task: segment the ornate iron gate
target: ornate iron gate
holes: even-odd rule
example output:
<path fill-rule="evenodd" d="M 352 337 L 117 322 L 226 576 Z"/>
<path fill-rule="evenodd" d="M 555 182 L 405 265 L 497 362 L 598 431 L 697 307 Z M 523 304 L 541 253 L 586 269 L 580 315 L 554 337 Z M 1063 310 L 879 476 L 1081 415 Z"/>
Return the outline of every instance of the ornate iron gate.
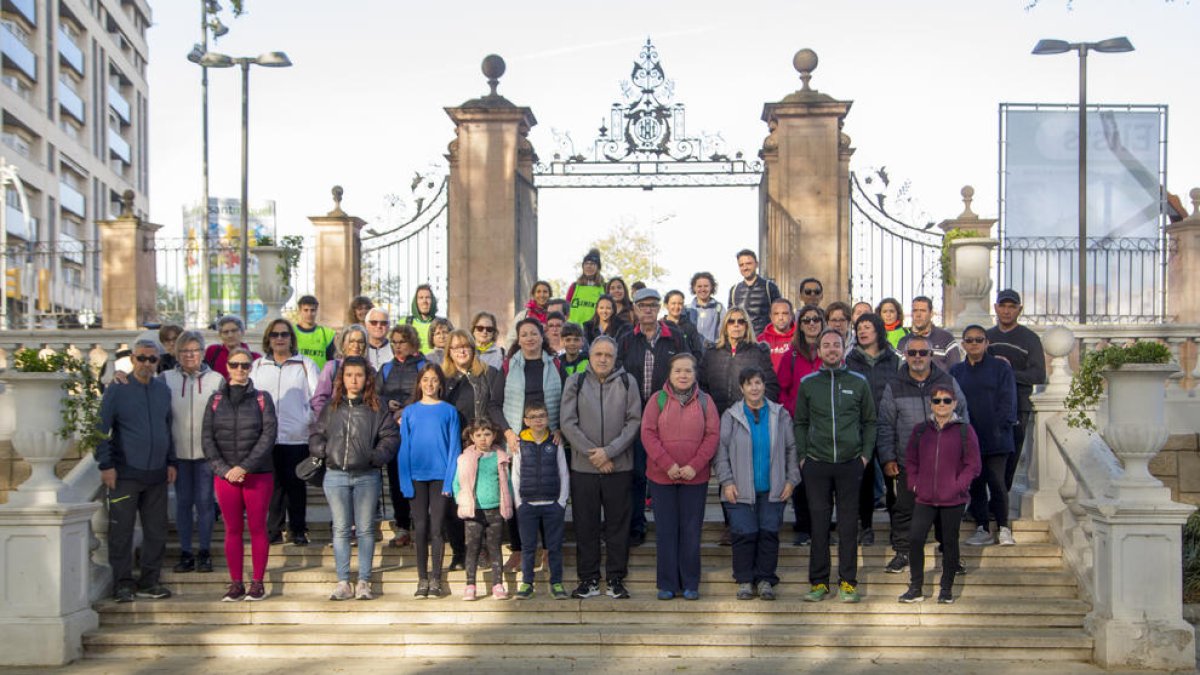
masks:
<path fill-rule="evenodd" d="M 387 196 L 387 211 L 380 226 L 368 227 L 362 239 L 362 267 L 361 276 L 362 292 L 378 304 L 391 309 L 392 317 L 408 315 L 410 301 L 417 286 L 426 282 L 432 286 L 436 297 L 444 303 L 447 296 L 447 237 L 448 177 L 439 169 L 416 174 L 411 185 L 411 205 L 397 195 Z"/>

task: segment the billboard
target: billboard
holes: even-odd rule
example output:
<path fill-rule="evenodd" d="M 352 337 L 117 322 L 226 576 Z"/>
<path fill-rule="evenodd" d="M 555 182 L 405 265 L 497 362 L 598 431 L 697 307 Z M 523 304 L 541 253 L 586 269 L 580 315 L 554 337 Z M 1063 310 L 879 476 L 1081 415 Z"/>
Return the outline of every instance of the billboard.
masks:
<path fill-rule="evenodd" d="M 189 318 L 203 316 L 204 290 L 207 275 L 208 307 L 207 316 L 211 319 L 227 314 L 240 314 L 241 252 L 240 246 L 241 204 L 239 199 L 210 198 L 207 223 L 202 216 L 199 201 L 184 207 L 183 219 L 186 242 L 186 280 L 185 299 Z M 247 215 L 250 245 L 252 248 L 259 237 L 276 237 L 276 208 L 274 200 L 252 203 Z M 248 320 L 251 325 L 264 317 L 267 310 L 257 296 L 258 262 L 252 254 L 248 261 Z"/>

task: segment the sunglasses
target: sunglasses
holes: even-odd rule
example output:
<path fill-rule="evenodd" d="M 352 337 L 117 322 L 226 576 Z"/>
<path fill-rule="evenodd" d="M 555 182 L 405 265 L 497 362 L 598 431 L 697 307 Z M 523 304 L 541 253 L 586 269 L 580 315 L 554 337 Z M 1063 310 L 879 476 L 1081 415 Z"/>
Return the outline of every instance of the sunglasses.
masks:
<path fill-rule="evenodd" d="M 373 326 L 377 327 L 382 326 L 387 326 L 389 321 L 383 320 L 371 320 L 367 322 L 367 324 Z"/>
<path fill-rule="evenodd" d="M 231 362 L 226 362 L 229 369 L 245 370 L 249 370 L 251 367 L 251 363 L 248 361 Z"/>
<path fill-rule="evenodd" d="M 150 364 L 158 363 L 160 357 L 153 355 L 139 355 L 134 357 L 134 361 L 135 360 L 140 363 L 152 363 Z"/>
<path fill-rule="evenodd" d="M 935 397 L 931 399 L 932 404 L 937 405 L 951 405 L 956 401 L 952 398 L 946 397 Z"/>
<path fill-rule="evenodd" d="M 726 325 L 743 325 L 743 326 L 748 324 L 747 320 L 742 318 L 735 318 L 727 320 Z"/>
<path fill-rule="evenodd" d="M 807 296 L 814 296 L 822 294 L 822 289 L 816 289 L 808 288 L 802 290 L 802 293 Z"/>
<path fill-rule="evenodd" d="M 906 352 L 907 356 L 914 357 L 926 357 L 931 354 L 931 350 L 927 349 L 908 349 Z"/>
<path fill-rule="evenodd" d="M 273 331 L 268 334 L 269 338 L 273 339 L 278 338 L 287 338 L 291 336 L 291 332 L 285 331 L 280 332 L 278 331 Z"/>
<path fill-rule="evenodd" d="M 473 327 L 473 332 L 493 333 L 497 332 L 495 326 L 487 326 L 479 325 Z"/>
<path fill-rule="evenodd" d="M 986 337 L 964 337 L 961 341 L 965 344 L 980 344 L 986 341 Z"/>
<path fill-rule="evenodd" d="M 817 317 L 806 317 L 802 319 L 801 318 L 800 323 L 809 325 L 814 324 L 819 324 L 823 321 Z"/>

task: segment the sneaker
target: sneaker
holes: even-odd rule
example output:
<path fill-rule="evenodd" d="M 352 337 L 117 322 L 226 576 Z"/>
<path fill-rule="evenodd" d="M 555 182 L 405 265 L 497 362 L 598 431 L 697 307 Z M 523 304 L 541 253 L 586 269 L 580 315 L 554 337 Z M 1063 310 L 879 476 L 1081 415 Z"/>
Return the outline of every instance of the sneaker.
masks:
<path fill-rule="evenodd" d="M 998 542 L 1000 546 L 1013 546 L 1016 544 L 1010 527 L 999 527 Z"/>
<path fill-rule="evenodd" d="M 208 550 L 201 550 L 197 556 L 196 565 L 196 571 L 199 573 L 211 573 L 213 570 L 213 566 L 211 554 Z"/>
<path fill-rule="evenodd" d="M 551 585 L 551 595 L 554 600 L 563 600 L 568 599 L 569 596 L 562 583 L 555 583 Z"/>
<path fill-rule="evenodd" d="M 909 556 L 898 552 L 894 556 L 885 567 L 885 572 L 892 574 L 899 574 L 908 570 L 910 566 Z"/>
<path fill-rule="evenodd" d="M 373 595 L 369 581 L 360 579 L 356 584 L 355 593 L 355 599 L 360 600 L 373 600 Z"/>
<path fill-rule="evenodd" d="M 521 582 L 518 587 L 518 589 L 515 594 L 516 600 L 524 600 L 532 598 L 534 594 L 534 589 L 532 584 Z"/>
<path fill-rule="evenodd" d="M 688 589 L 684 590 L 682 594 L 684 599 L 688 601 L 694 601 L 699 600 L 700 596 L 698 590 L 692 590 Z"/>
<path fill-rule="evenodd" d="M 770 582 L 763 580 L 758 583 L 757 589 L 759 598 L 764 601 L 774 601 L 776 598 L 774 587 Z"/>
<path fill-rule="evenodd" d="M 195 569 L 195 559 L 190 552 L 182 552 L 178 563 L 174 566 L 173 571 L 177 573 L 184 573 L 193 572 Z"/>
<path fill-rule="evenodd" d="M 601 595 L 598 580 L 588 580 L 586 581 L 581 581 L 577 588 L 571 594 L 573 598 L 580 599 L 584 599 Z"/>
<path fill-rule="evenodd" d="M 465 569 L 465 554 L 461 553 L 451 555 L 452 559 L 447 570 L 452 572 Z"/>
<path fill-rule="evenodd" d="M 730 528 L 727 525 L 723 530 L 719 540 L 719 546 L 727 547 L 732 545 L 732 536 Z"/>
<path fill-rule="evenodd" d="M 818 584 L 812 584 L 809 592 L 805 595 L 803 599 L 808 602 L 820 602 L 830 593 L 828 584 L 820 583 Z"/>
<path fill-rule="evenodd" d="M 899 596 L 898 601 L 905 604 L 918 603 L 925 601 L 921 589 L 913 588 L 909 588 L 906 592 Z"/>
<path fill-rule="evenodd" d="M 441 598 L 448 595 L 448 591 L 443 584 L 440 579 L 434 579 L 429 582 L 429 597 L 434 598 Z"/>
<path fill-rule="evenodd" d="M 867 528 L 860 531 L 859 536 L 859 541 L 860 545 L 867 546 L 875 545 L 875 534 L 872 528 Z"/>
<path fill-rule="evenodd" d="M 262 581 L 252 581 L 246 593 L 245 600 L 250 601 L 260 601 L 265 599 L 268 595 Z"/>
<path fill-rule="evenodd" d="M 632 548 L 641 547 L 645 542 L 646 536 L 644 532 L 634 532 L 630 534 L 629 545 Z"/>
<path fill-rule="evenodd" d="M 669 590 L 662 589 L 658 591 L 657 595 L 657 599 L 661 601 L 668 601 L 674 599 L 675 593 Z"/>
<path fill-rule="evenodd" d="M 793 544 L 795 546 L 809 546 L 811 543 L 811 537 L 809 533 L 805 532 L 797 532 L 794 539 Z"/>
<path fill-rule="evenodd" d="M 153 599 L 158 600 L 170 598 L 172 594 L 171 591 L 161 584 L 157 584 L 152 586 L 136 590 L 136 598 Z"/>
<path fill-rule="evenodd" d="M 951 589 L 941 589 L 937 600 L 938 604 L 953 604 L 955 601 Z"/>
<path fill-rule="evenodd" d="M 409 532 L 405 529 L 397 529 L 394 538 L 389 542 L 389 546 L 395 548 L 400 548 L 409 546 L 412 542 Z"/>
<path fill-rule="evenodd" d="M 295 546 L 300 547 L 305 547 L 309 545 L 309 539 L 305 533 L 297 533 L 293 535 L 291 543 Z"/>
<path fill-rule="evenodd" d="M 629 599 L 630 595 L 628 591 L 625 587 L 621 578 L 609 579 L 607 583 L 607 595 L 615 599 Z"/>
<path fill-rule="evenodd" d="M 330 600 L 337 601 L 349 600 L 353 598 L 353 591 L 349 582 L 350 581 L 338 581 L 334 590 L 329 597 Z"/>
<path fill-rule="evenodd" d="M 860 597 L 856 585 L 846 581 L 841 581 L 839 588 L 839 599 L 845 603 L 856 603 L 860 601 Z"/>
<path fill-rule="evenodd" d="M 233 602 L 240 601 L 246 596 L 246 590 L 242 581 L 235 581 L 231 582 L 226 593 L 222 598 L 222 602 Z"/>
<path fill-rule="evenodd" d="M 464 587 L 463 596 L 463 601 L 473 601 L 477 600 L 477 589 L 475 584 L 469 584 Z"/>
<path fill-rule="evenodd" d="M 430 585 L 428 579 L 420 579 L 418 582 L 418 586 L 413 596 L 418 599 L 427 599 L 430 594 Z"/>
<path fill-rule="evenodd" d="M 754 597 L 754 589 L 752 583 L 742 583 L 738 585 L 737 595 L 736 596 L 738 600 L 752 600 Z"/>
<path fill-rule="evenodd" d="M 492 586 L 491 594 L 494 600 L 504 600 L 508 599 L 508 594 L 506 588 L 501 582 Z"/>
<path fill-rule="evenodd" d="M 120 587 L 115 590 L 113 598 L 116 603 L 126 603 L 133 602 L 135 598 L 135 594 L 134 589 L 127 587 Z"/>
<path fill-rule="evenodd" d="M 960 556 L 958 567 L 957 574 L 963 575 L 967 575 L 967 566 Z"/>
<path fill-rule="evenodd" d="M 975 533 L 965 540 L 963 543 L 970 546 L 986 546 L 994 543 L 994 539 L 992 535 L 985 526 L 978 526 Z"/>

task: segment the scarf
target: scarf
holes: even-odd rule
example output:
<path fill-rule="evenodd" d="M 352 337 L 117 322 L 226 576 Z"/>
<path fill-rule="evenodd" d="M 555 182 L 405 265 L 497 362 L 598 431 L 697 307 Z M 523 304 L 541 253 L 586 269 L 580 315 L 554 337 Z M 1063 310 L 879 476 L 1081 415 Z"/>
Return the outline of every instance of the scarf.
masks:
<path fill-rule="evenodd" d="M 886 323 L 884 324 L 886 332 L 891 332 L 897 329 L 900 325 L 900 321 L 898 319 L 896 322 L 890 323 Z"/>
<path fill-rule="evenodd" d="M 547 318 L 546 308 L 538 305 L 535 301 L 531 299 L 526 303 L 526 318 L 535 318 L 540 324 L 545 325 Z"/>
<path fill-rule="evenodd" d="M 463 520 L 469 520 L 475 518 L 475 488 L 479 459 L 485 454 L 471 445 L 463 451 L 458 460 L 459 482 L 459 491 L 455 496 L 455 500 L 458 505 L 458 517 Z M 493 451 L 497 453 L 497 462 L 501 495 L 500 512 L 505 520 L 513 518 L 513 502 L 509 487 L 509 464 L 511 459 L 507 452 L 497 447 L 493 447 Z"/>
<path fill-rule="evenodd" d="M 673 385 L 668 384 L 672 393 L 673 393 L 680 403 L 681 407 L 686 405 L 692 398 L 696 390 L 696 386 L 694 385 L 686 390 L 679 390 Z"/>

